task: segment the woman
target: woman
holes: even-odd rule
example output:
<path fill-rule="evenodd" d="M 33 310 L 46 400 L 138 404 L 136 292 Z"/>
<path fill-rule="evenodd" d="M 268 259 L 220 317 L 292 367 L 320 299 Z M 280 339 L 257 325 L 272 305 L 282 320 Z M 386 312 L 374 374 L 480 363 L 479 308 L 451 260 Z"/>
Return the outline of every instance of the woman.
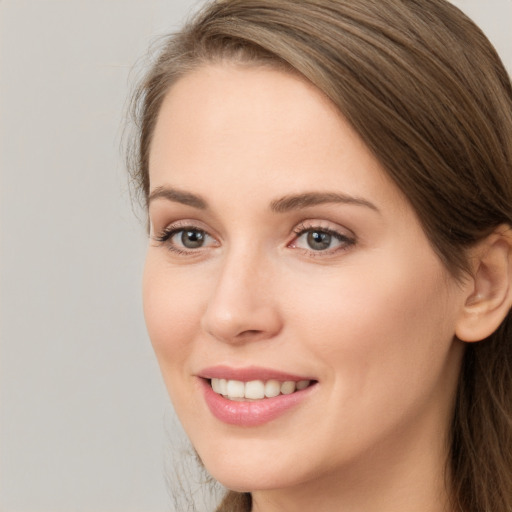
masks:
<path fill-rule="evenodd" d="M 134 100 L 140 130 L 133 173 L 148 209 L 150 237 L 144 280 L 144 306 L 147 326 L 173 405 L 204 466 L 230 490 L 219 511 L 497 511 L 512 511 L 512 341 L 510 313 L 512 302 L 512 88 L 507 74 L 488 40 L 460 11 L 443 0 L 232 0 L 209 4 L 185 29 L 169 39 Z"/>

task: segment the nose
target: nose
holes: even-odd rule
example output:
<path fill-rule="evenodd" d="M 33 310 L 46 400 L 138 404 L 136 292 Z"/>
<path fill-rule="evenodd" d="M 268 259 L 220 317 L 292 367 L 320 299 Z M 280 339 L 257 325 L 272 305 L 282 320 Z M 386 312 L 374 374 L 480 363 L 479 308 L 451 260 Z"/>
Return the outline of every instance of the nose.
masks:
<path fill-rule="evenodd" d="M 248 256 L 239 253 L 227 257 L 219 270 L 213 290 L 202 318 L 202 328 L 211 336 L 225 343 L 245 343 L 251 341 L 270 339 L 278 334 L 282 328 L 282 321 L 278 306 L 278 300 L 272 285 L 272 270 L 263 257 Z"/>

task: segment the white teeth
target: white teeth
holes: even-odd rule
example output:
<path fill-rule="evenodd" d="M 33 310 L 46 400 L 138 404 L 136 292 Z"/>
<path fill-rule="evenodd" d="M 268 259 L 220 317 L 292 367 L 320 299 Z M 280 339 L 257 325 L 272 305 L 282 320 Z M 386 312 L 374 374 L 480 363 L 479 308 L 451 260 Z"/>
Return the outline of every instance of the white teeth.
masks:
<path fill-rule="evenodd" d="M 280 390 L 281 384 L 276 380 L 270 380 L 265 383 L 265 396 L 268 398 L 276 397 L 280 394 Z"/>
<path fill-rule="evenodd" d="M 212 388 L 216 393 L 224 395 L 227 395 L 227 381 L 228 380 L 224 379 L 213 378 L 212 380 L 211 378 L 211 384 Z"/>
<path fill-rule="evenodd" d="M 227 395 L 227 380 L 225 379 L 219 379 L 219 383 L 220 393 L 224 395 Z"/>
<path fill-rule="evenodd" d="M 280 394 L 287 395 L 304 389 L 310 385 L 311 381 L 307 380 L 299 381 L 288 381 L 282 382 L 272 379 L 267 381 L 257 380 L 246 382 L 225 379 L 211 378 L 211 384 L 213 391 L 229 399 L 239 401 L 244 398 L 250 400 L 260 400 L 264 398 L 271 398 L 276 397 Z"/>
<path fill-rule="evenodd" d="M 217 394 L 222 394 L 220 390 L 220 386 L 219 383 L 220 379 L 214 378 L 212 379 L 211 380 L 211 386 L 214 392 L 219 393 Z"/>
<path fill-rule="evenodd" d="M 251 399 L 263 399 L 265 396 L 265 386 L 263 381 L 256 380 L 254 381 L 250 381 L 245 384 L 245 397 Z"/>
<path fill-rule="evenodd" d="M 232 380 L 228 380 L 230 381 L 227 381 L 227 395 L 232 398 L 244 398 L 245 394 L 245 386 L 244 382 Z"/>

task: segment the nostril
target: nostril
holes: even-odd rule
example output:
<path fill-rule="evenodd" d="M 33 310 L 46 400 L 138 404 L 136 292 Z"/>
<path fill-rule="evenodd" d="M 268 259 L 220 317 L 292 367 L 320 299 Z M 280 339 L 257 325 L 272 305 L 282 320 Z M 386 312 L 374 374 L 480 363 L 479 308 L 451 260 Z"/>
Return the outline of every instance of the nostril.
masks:
<path fill-rule="evenodd" d="M 239 334 L 239 336 L 253 336 L 258 334 L 262 332 L 263 331 L 257 330 L 246 330 Z"/>
<path fill-rule="evenodd" d="M 241 332 L 235 336 L 234 341 L 238 340 L 239 342 L 243 342 L 256 341 L 264 338 L 269 336 L 263 330 L 246 330 Z"/>

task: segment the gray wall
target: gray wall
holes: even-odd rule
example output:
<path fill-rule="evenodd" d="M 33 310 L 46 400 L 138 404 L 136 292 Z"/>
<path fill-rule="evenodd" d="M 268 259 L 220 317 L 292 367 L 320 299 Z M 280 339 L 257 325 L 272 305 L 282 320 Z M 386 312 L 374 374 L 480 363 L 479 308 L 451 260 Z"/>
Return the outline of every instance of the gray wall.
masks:
<path fill-rule="evenodd" d="M 130 68 L 155 36 L 172 29 L 197 2 L 182 0 L 0 0 L 0 236 L 1 335 L 0 356 L 0 512 L 152 512 L 175 509 L 167 494 L 164 474 L 176 467 L 174 459 L 181 456 L 181 433 L 174 420 L 144 328 L 139 290 L 145 243 L 144 230 L 131 211 L 125 174 L 119 150 L 123 109 L 128 92 Z M 512 4 L 511 0 L 458 0 L 458 4 L 483 26 L 512 70 Z"/>

